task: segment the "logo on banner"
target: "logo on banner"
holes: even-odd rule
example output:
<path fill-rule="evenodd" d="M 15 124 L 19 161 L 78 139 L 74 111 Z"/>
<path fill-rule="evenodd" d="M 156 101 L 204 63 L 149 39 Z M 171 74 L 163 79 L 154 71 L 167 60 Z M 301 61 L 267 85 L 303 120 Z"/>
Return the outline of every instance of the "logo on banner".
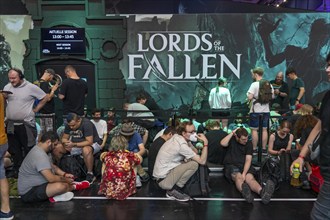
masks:
<path fill-rule="evenodd" d="M 135 40 L 136 52 L 128 54 L 129 69 L 128 80 L 141 81 L 160 81 L 169 83 L 172 82 L 185 82 L 197 79 L 208 80 L 213 81 L 224 75 L 225 70 L 227 75 L 233 74 L 240 79 L 241 54 L 234 54 L 229 57 L 225 53 L 225 47 L 219 39 L 213 40 L 212 34 L 206 31 L 198 32 L 186 32 L 182 31 L 178 32 L 166 32 L 144 31 L 137 34 Z"/>

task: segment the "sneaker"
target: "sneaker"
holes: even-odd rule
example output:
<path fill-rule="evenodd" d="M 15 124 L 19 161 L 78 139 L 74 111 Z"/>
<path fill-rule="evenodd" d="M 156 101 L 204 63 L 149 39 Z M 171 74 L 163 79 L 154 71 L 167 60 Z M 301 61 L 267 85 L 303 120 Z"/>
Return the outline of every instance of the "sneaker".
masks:
<path fill-rule="evenodd" d="M 258 154 L 258 150 L 256 149 L 254 149 L 253 152 L 253 156 L 256 156 Z"/>
<path fill-rule="evenodd" d="M 275 187 L 274 183 L 272 182 L 274 181 L 268 180 L 267 179 L 266 185 L 262 188 L 261 192 L 260 196 L 261 194 L 261 199 L 264 204 L 268 204 L 269 203 L 274 191 Z"/>
<path fill-rule="evenodd" d="M 14 218 L 14 216 L 13 212 L 9 211 L 8 213 L 3 213 L 5 212 L 0 211 L 0 219 L 3 220 L 10 220 Z"/>
<path fill-rule="evenodd" d="M 68 192 L 52 197 L 49 198 L 49 201 L 53 203 L 58 202 L 65 201 L 69 201 L 74 197 L 74 193 L 70 192 Z"/>
<path fill-rule="evenodd" d="M 150 177 L 149 177 L 148 173 L 144 174 L 146 175 L 140 176 L 140 180 L 143 182 L 148 182 Z"/>
<path fill-rule="evenodd" d="M 263 156 L 267 156 L 268 154 L 268 153 L 266 149 L 262 149 L 262 154 Z"/>
<path fill-rule="evenodd" d="M 178 191 L 179 190 L 171 189 L 173 190 L 168 190 L 166 193 L 166 195 L 168 198 L 173 199 L 179 201 L 186 202 L 184 201 L 189 201 L 190 199 L 190 197 L 182 192 Z"/>
<path fill-rule="evenodd" d="M 138 188 L 142 187 L 142 183 L 141 182 L 140 176 L 137 175 L 136 178 L 136 187 Z"/>
<path fill-rule="evenodd" d="M 242 192 L 241 192 L 243 196 L 248 203 L 252 203 L 254 201 L 254 197 L 253 196 L 250 188 L 247 183 L 244 182 L 242 185 Z"/>
<path fill-rule="evenodd" d="M 75 186 L 75 190 L 82 190 L 88 188 L 89 188 L 90 184 L 87 180 L 85 180 L 81 182 L 73 182 L 74 186 Z"/>
<path fill-rule="evenodd" d="M 88 181 L 91 185 L 95 180 L 95 176 L 91 173 L 87 173 L 86 177 L 86 181 Z"/>

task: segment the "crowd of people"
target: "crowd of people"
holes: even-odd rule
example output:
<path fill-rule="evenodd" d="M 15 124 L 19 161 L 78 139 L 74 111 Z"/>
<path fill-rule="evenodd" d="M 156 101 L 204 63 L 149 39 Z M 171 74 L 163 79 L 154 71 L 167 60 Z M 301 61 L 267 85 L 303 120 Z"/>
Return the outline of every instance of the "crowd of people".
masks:
<path fill-rule="evenodd" d="M 53 118 L 55 112 L 54 105 L 54 92 L 59 89 L 59 84 L 52 85 L 48 84 L 55 76 L 55 70 L 46 69 L 40 79 L 39 84 L 34 85 L 26 80 L 21 70 L 13 68 L 8 71 L 9 82 L 1 92 L 0 107 L 0 152 L 1 216 L 6 216 L 9 220 L 13 214 L 9 208 L 8 189 L 4 168 L 4 156 L 9 154 L 13 161 L 12 169 L 13 177 L 18 179 L 18 190 L 23 202 L 30 202 L 48 200 L 52 202 L 71 200 L 74 195 L 71 191 L 86 189 L 96 180 L 95 165 L 97 159 L 101 160 L 102 166 L 99 193 L 109 198 L 122 200 L 135 193 L 137 187 L 141 187 L 142 183 L 150 180 L 155 181 L 160 188 L 166 191 L 166 197 L 180 201 L 187 201 L 191 199 L 189 195 L 183 192 L 185 185 L 198 169 L 200 165 L 211 164 L 223 165 L 226 179 L 235 186 L 248 203 L 254 202 L 254 194 L 260 195 L 262 203 L 269 203 L 275 189 L 274 183 L 270 180 L 263 184 L 258 183 L 257 172 L 252 163 L 253 157 L 257 152 L 259 144 L 263 155 L 278 157 L 287 164 L 293 161 L 300 164 L 301 171 L 311 172 L 307 158 L 308 148 L 318 133 L 322 133 L 320 165 L 324 179 L 324 183 L 312 213 L 313 218 L 317 219 L 329 212 L 330 202 L 329 194 L 330 156 L 328 132 L 330 124 L 329 115 L 329 92 L 325 94 L 318 116 L 313 116 L 313 108 L 304 102 L 304 83 L 293 68 L 286 69 L 286 75 L 292 82 L 290 89 L 284 80 L 283 72 L 278 73 L 275 80 L 269 82 L 263 79 L 264 70 L 258 66 L 251 71 L 253 82 L 247 92 L 247 99 L 249 103 L 249 115 L 245 116 L 240 113 L 236 119 L 231 122 L 230 117 L 231 100 L 230 91 L 226 87 L 226 79 L 221 77 L 217 86 L 210 91 L 209 102 L 213 118 L 196 124 L 196 120 L 182 119 L 167 126 L 154 115 L 152 107 L 148 108 L 148 98 L 143 94 L 138 95 L 135 103 L 125 103 L 123 109 L 127 111 L 127 117 L 121 119 L 111 107 L 104 116 L 101 109 L 93 109 L 91 118 L 86 117 L 84 110 L 84 100 L 89 91 L 86 82 L 79 77 L 73 66 L 67 66 L 64 71 L 67 77 L 63 82 L 58 92 L 58 98 L 63 101 L 63 126 L 55 130 Z M 74 174 L 65 172 L 57 164 L 64 155 L 79 155 L 83 160 L 86 171 L 85 180 L 80 182 L 76 181 Z M 35 114 L 39 114 L 40 132 L 37 137 Z M 330 53 L 327 57 L 326 72 L 330 78 Z M 148 167 L 147 171 L 141 166 L 145 160 Z M 289 177 L 284 175 L 283 179 L 287 181 Z M 157 136 L 153 130 L 159 131 Z"/>

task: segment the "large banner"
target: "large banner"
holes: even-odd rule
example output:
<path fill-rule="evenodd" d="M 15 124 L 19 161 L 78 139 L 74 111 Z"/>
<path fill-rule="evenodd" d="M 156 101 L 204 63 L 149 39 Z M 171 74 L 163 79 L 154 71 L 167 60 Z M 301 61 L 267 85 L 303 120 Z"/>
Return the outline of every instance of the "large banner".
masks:
<path fill-rule="evenodd" d="M 8 75 L 7 77 L 8 70 L 12 67 L 23 69 L 22 64 L 23 66 L 23 62 L 25 51 L 25 46 L 23 40 L 29 39 L 29 31 L 32 27 L 32 21 L 31 16 L 23 15 L 1 15 L 0 18 L 0 89 L 3 89 L 4 85 L 6 85 L 8 81 Z"/>
<path fill-rule="evenodd" d="M 137 92 L 145 92 L 151 96 L 162 109 L 179 109 L 183 106 L 198 110 L 207 108 L 208 93 L 217 83 L 219 77 L 223 76 L 227 78 L 229 82 L 228 86 L 232 95 L 233 102 L 237 104 L 246 102 L 246 93 L 252 81 L 250 69 L 259 66 L 265 69 L 264 79 L 273 80 L 276 74 L 281 71 L 285 73 L 286 68 L 290 66 L 295 68 L 299 77 L 304 80 L 306 87 L 306 102 L 312 104 L 319 100 L 325 90 L 330 89 L 324 69 L 325 57 L 330 51 L 330 13 L 309 13 L 307 14 L 202 14 L 190 15 L 144 15 L 128 16 L 128 40 L 121 65 L 127 84 L 127 99 L 134 102 Z"/>

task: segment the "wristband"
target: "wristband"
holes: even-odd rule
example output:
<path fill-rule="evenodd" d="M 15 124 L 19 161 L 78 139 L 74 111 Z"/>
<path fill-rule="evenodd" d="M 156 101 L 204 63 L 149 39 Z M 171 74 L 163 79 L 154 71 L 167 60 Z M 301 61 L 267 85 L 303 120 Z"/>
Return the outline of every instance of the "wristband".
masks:
<path fill-rule="evenodd" d="M 67 173 L 66 174 L 66 171 L 63 175 L 64 178 Z"/>
<path fill-rule="evenodd" d="M 202 146 L 207 147 L 209 146 L 206 144 Z"/>
<path fill-rule="evenodd" d="M 305 157 L 301 155 L 300 155 L 299 154 L 298 158 L 302 158 L 304 161 Z"/>
<path fill-rule="evenodd" d="M 301 100 L 297 99 L 295 100 L 299 102 Z"/>

